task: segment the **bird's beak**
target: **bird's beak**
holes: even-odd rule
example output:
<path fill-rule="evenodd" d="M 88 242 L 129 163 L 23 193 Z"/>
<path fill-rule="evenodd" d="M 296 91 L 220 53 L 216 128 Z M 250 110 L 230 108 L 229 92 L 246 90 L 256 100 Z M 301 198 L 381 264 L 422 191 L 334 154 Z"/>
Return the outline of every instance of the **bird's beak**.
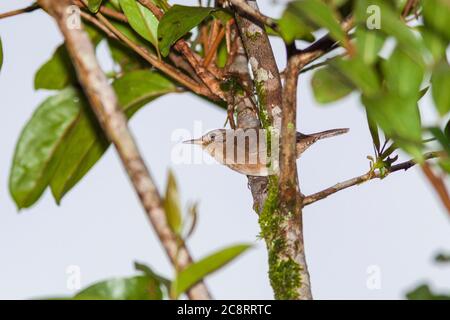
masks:
<path fill-rule="evenodd" d="M 195 139 L 183 141 L 184 144 L 193 144 L 202 145 L 203 143 L 202 139 L 200 137 L 199 139 Z"/>

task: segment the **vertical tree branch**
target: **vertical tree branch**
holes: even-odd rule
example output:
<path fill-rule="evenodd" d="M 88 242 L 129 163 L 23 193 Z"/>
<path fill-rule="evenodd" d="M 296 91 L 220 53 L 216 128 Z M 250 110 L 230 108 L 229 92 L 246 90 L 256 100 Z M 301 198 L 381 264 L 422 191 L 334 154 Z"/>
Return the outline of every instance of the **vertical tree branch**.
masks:
<path fill-rule="evenodd" d="M 296 150 L 296 131 L 297 89 L 298 77 L 297 60 L 298 56 L 293 56 L 289 58 L 285 74 L 285 82 L 283 90 L 283 102 L 280 144 L 280 163 L 279 192 L 280 214 L 283 218 L 279 227 L 286 241 L 284 250 L 280 254 L 279 260 L 298 271 L 300 278 L 292 280 L 292 288 L 297 290 L 290 292 L 286 292 L 290 298 L 296 297 L 303 300 L 308 300 L 312 299 L 310 279 L 306 260 L 303 237 L 302 203 L 299 197 L 300 192 L 296 161 L 297 157 Z"/>
<path fill-rule="evenodd" d="M 141 156 L 137 146 L 127 125 L 126 119 L 119 107 L 116 96 L 106 77 L 101 69 L 95 56 L 94 48 L 87 35 L 82 28 L 75 28 L 68 23 L 74 18 L 70 16 L 71 12 L 67 7 L 72 4 L 72 0 L 39 0 L 38 2 L 48 13 L 54 17 L 65 39 L 67 48 L 76 70 L 80 82 L 86 94 L 91 106 L 107 136 L 115 146 L 125 168 L 145 210 L 164 248 L 172 263 L 180 268 L 184 268 L 193 262 L 186 247 L 180 246 L 175 235 L 168 224 L 159 193 Z M 209 299 L 210 296 L 207 289 L 202 282 L 189 290 L 188 295 L 190 299 Z"/>
<path fill-rule="evenodd" d="M 236 19 L 242 39 L 252 70 L 260 107 L 261 120 L 264 127 L 269 126 L 270 121 L 278 130 L 281 123 L 280 112 L 282 101 L 282 88 L 280 75 L 269 39 L 263 24 L 253 20 L 249 17 L 236 14 Z M 256 10 L 259 10 L 255 0 L 247 0 L 249 6 Z"/>
<path fill-rule="evenodd" d="M 296 96 L 298 72 L 295 61 L 291 61 L 284 93 L 278 68 L 273 53 L 271 45 L 262 23 L 251 16 L 241 15 L 237 9 L 236 19 L 245 49 L 252 69 L 259 105 L 260 119 L 264 128 L 268 130 L 268 145 L 272 145 L 278 141 L 277 132 L 281 132 L 280 148 L 280 176 L 270 176 L 267 186 L 256 197 L 263 205 L 258 206 L 261 235 L 265 239 L 268 251 L 269 261 L 269 277 L 277 299 L 312 299 L 308 272 L 304 252 L 302 222 L 302 210 L 301 201 L 297 196 L 299 189 L 297 178 L 296 157 L 295 147 L 296 143 Z M 255 0 L 249 0 L 245 2 L 255 10 L 259 10 Z M 272 161 L 276 160 L 276 155 L 271 154 Z"/>

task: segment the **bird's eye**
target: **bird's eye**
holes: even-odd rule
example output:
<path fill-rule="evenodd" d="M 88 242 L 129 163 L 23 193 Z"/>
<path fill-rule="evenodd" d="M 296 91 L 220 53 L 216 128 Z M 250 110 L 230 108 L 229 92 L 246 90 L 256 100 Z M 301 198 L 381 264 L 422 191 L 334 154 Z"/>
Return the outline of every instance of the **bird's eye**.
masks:
<path fill-rule="evenodd" d="M 215 134 L 211 134 L 210 137 L 210 141 L 215 141 L 216 135 Z"/>

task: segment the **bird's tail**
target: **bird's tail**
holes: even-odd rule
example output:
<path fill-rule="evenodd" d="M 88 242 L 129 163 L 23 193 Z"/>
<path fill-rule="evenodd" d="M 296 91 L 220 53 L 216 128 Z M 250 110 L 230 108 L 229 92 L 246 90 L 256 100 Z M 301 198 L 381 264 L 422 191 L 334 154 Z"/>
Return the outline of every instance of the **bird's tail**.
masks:
<path fill-rule="evenodd" d="M 302 134 L 298 132 L 297 133 L 297 141 L 301 140 L 302 139 L 310 139 L 314 141 L 320 140 L 322 139 L 331 137 L 347 133 L 350 130 L 347 128 L 341 128 L 337 129 L 333 129 L 320 132 L 312 134 Z"/>

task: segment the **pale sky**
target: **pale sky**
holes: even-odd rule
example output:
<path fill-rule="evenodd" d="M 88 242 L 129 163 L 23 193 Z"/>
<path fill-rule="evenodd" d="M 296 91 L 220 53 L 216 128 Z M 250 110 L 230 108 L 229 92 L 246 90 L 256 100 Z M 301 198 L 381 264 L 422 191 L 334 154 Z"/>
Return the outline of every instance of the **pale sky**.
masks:
<path fill-rule="evenodd" d="M 168 276 L 172 275 L 171 267 L 144 214 L 115 152 L 112 148 L 81 182 L 66 196 L 59 208 L 48 191 L 33 208 L 18 213 L 8 190 L 8 176 L 15 145 L 22 128 L 35 109 L 51 92 L 33 90 L 34 71 L 50 57 L 61 38 L 52 20 L 42 11 L 0 21 L 0 35 L 3 41 L 5 59 L 0 78 L 0 103 L 2 110 L 0 121 L 0 299 L 15 299 L 73 294 L 67 286 L 67 268 L 72 265 L 80 266 L 82 287 L 109 277 L 134 275 L 133 261 L 148 263 L 157 271 Z M 420 282 L 428 280 L 436 290 L 450 290 L 450 269 L 433 265 L 432 258 L 437 251 L 450 249 L 450 226 L 448 216 L 419 170 L 412 169 L 341 192 L 304 209 L 305 244 L 314 297 L 318 299 L 397 299 Z M 197 121 L 201 121 L 204 130 L 223 127 L 225 113 L 190 94 L 177 94 L 158 99 L 141 110 L 130 123 L 146 161 L 160 189 L 165 186 L 167 169 L 175 170 L 184 205 L 189 201 L 199 201 L 199 224 L 189 246 L 196 259 L 224 246 L 241 242 L 254 243 L 254 249 L 206 280 L 215 298 L 228 299 L 269 299 L 273 297 L 267 276 L 267 257 L 264 243 L 256 239 L 259 230 L 245 176 L 218 165 L 171 164 L 171 152 L 178 143 L 170 138 L 175 130 L 193 131 Z M 299 85 L 299 114 L 297 124 L 302 132 L 308 133 L 341 127 L 350 127 L 350 133 L 317 144 L 304 154 L 298 162 L 302 193 L 307 194 L 368 171 L 369 165 L 366 156 L 372 154 L 371 141 L 363 110 L 356 95 L 329 106 L 320 106 L 313 99 L 307 75 L 301 77 Z M 29 5 L 31 1 L 0 1 L 0 12 Z M 370 270 L 380 270 L 380 288 L 374 289 L 367 286 Z M 260 1 L 264 12 L 276 17 L 282 8 L 269 1 Z M 422 116 L 429 121 L 434 115 L 425 97 Z M 274 41 L 275 53 L 284 60 L 283 47 L 279 41 Z M 100 48 L 100 59 L 105 67 L 111 66 L 104 50 Z"/>

